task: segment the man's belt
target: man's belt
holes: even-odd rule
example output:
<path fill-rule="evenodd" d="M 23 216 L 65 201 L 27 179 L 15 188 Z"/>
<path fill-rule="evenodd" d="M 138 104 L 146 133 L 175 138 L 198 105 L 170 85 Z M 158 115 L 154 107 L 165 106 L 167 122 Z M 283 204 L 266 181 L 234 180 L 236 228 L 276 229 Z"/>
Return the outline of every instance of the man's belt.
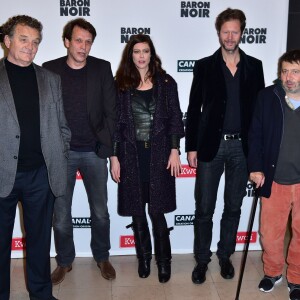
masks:
<path fill-rule="evenodd" d="M 239 140 L 241 139 L 241 135 L 239 133 L 237 134 L 225 134 L 222 136 L 224 140 L 232 140 L 239 139 Z"/>

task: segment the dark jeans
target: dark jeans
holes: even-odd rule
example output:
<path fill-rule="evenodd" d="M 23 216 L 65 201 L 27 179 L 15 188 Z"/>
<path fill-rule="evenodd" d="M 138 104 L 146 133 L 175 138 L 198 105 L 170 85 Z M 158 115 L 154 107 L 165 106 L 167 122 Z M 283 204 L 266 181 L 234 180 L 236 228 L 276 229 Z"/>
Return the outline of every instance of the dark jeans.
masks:
<path fill-rule="evenodd" d="M 194 232 L 195 236 L 194 243 L 194 251 L 196 262 L 209 263 L 212 253 L 210 249 L 212 238 L 213 218 L 217 197 L 217 193 L 221 175 L 223 174 L 225 167 L 225 178 L 224 207 L 220 227 L 220 239 L 218 243 L 217 255 L 220 259 L 225 258 L 229 258 L 231 254 L 235 252 L 236 236 L 240 218 L 242 202 L 243 198 L 246 194 L 246 187 L 248 179 L 246 160 L 242 148 L 242 144 L 240 140 L 221 140 L 220 146 L 216 156 L 211 162 L 204 162 L 198 161 L 195 193 L 196 205 L 194 225 Z"/>
<path fill-rule="evenodd" d="M 10 263 L 12 236 L 16 211 L 16 207 L 19 200 L 21 201 L 23 209 L 23 218 L 26 235 L 26 264 L 27 286 L 29 293 L 31 299 L 47 300 L 52 299 L 52 285 L 50 277 L 50 255 L 51 231 L 54 197 L 49 185 L 46 165 L 35 170 L 17 173 L 13 189 L 9 196 L 0 199 L 0 300 L 8 300 L 10 292 Z"/>
<path fill-rule="evenodd" d="M 54 218 L 53 223 L 55 243 L 57 255 L 56 257 L 58 265 L 65 267 L 71 265 L 75 257 L 75 249 L 73 237 L 73 229 L 71 212 L 73 195 L 76 178 L 76 173 L 79 169 L 86 190 L 90 208 L 91 220 L 91 248 L 94 259 L 98 262 L 108 260 L 110 245 L 110 222 L 107 204 L 107 181 L 108 177 L 107 164 L 107 160 L 99 158 L 94 152 L 80 152 L 70 151 L 68 162 L 68 178 L 67 191 L 65 196 L 56 199 L 54 207 Z"/>

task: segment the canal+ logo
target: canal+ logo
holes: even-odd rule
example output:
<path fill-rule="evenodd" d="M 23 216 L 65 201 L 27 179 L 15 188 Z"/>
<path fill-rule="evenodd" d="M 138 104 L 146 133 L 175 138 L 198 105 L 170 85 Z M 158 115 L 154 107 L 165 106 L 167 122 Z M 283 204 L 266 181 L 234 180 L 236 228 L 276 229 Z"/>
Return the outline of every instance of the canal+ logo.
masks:
<path fill-rule="evenodd" d="M 59 0 L 60 6 L 60 16 L 90 16 L 90 0 Z"/>
<path fill-rule="evenodd" d="M 178 60 L 177 63 L 177 72 L 193 72 L 193 69 L 195 64 L 195 60 Z"/>
<path fill-rule="evenodd" d="M 175 215 L 174 220 L 175 218 L 174 223 L 174 225 L 177 226 L 184 226 L 193 225 L 194 223 L 195 215 Z"/>
<path fill-rule="evenodd" d="M 91 228 L 91 218 L 89 217 L 74 217 L 73 216 L 72 221 L 73 228 Z"/>

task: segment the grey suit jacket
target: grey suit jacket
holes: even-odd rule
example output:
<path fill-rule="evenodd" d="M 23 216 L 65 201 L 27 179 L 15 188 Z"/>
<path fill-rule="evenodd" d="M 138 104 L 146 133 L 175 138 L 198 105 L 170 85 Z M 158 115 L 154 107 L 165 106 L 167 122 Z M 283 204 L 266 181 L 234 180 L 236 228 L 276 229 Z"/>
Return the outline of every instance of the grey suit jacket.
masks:
<path fill-rule="evenodd" d="M 40 120 L 40 134 L 42 151 L 48 172 L 49 183 L 53 194 L 57 197 L 65 194 L 67 173 L 67 160 L 71 135 L 70 129 L 68 128 L 64 113 L 63 107 L 60 77 L 49 71 L 34 64 L 39 92 Z M 13 187 L 17 170 L 19 146 L 21 134 L 16 111 L 14 101 L 5 66 L 4 59 L 0 59 L 0 64 L 0 197 L 5 197 L 9 195 Z"/>

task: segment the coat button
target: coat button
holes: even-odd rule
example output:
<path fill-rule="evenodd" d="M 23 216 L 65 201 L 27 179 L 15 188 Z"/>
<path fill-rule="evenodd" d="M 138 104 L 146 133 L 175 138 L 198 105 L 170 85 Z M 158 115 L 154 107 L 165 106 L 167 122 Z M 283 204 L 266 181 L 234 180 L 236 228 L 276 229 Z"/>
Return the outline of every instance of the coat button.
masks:
<path fill-rule="evenodd" d="M 275 166 L 273 163 L 272 167 L 274 168 Z"/>
<path fill-rule="evenodd" d="M 12 158 L 16 159 L 19 157 L 15 156 Z"/>
<path fill-rule="evenodd" d="M 16 138 L 19 139 L 19 135 L 16 135 Z"/>

